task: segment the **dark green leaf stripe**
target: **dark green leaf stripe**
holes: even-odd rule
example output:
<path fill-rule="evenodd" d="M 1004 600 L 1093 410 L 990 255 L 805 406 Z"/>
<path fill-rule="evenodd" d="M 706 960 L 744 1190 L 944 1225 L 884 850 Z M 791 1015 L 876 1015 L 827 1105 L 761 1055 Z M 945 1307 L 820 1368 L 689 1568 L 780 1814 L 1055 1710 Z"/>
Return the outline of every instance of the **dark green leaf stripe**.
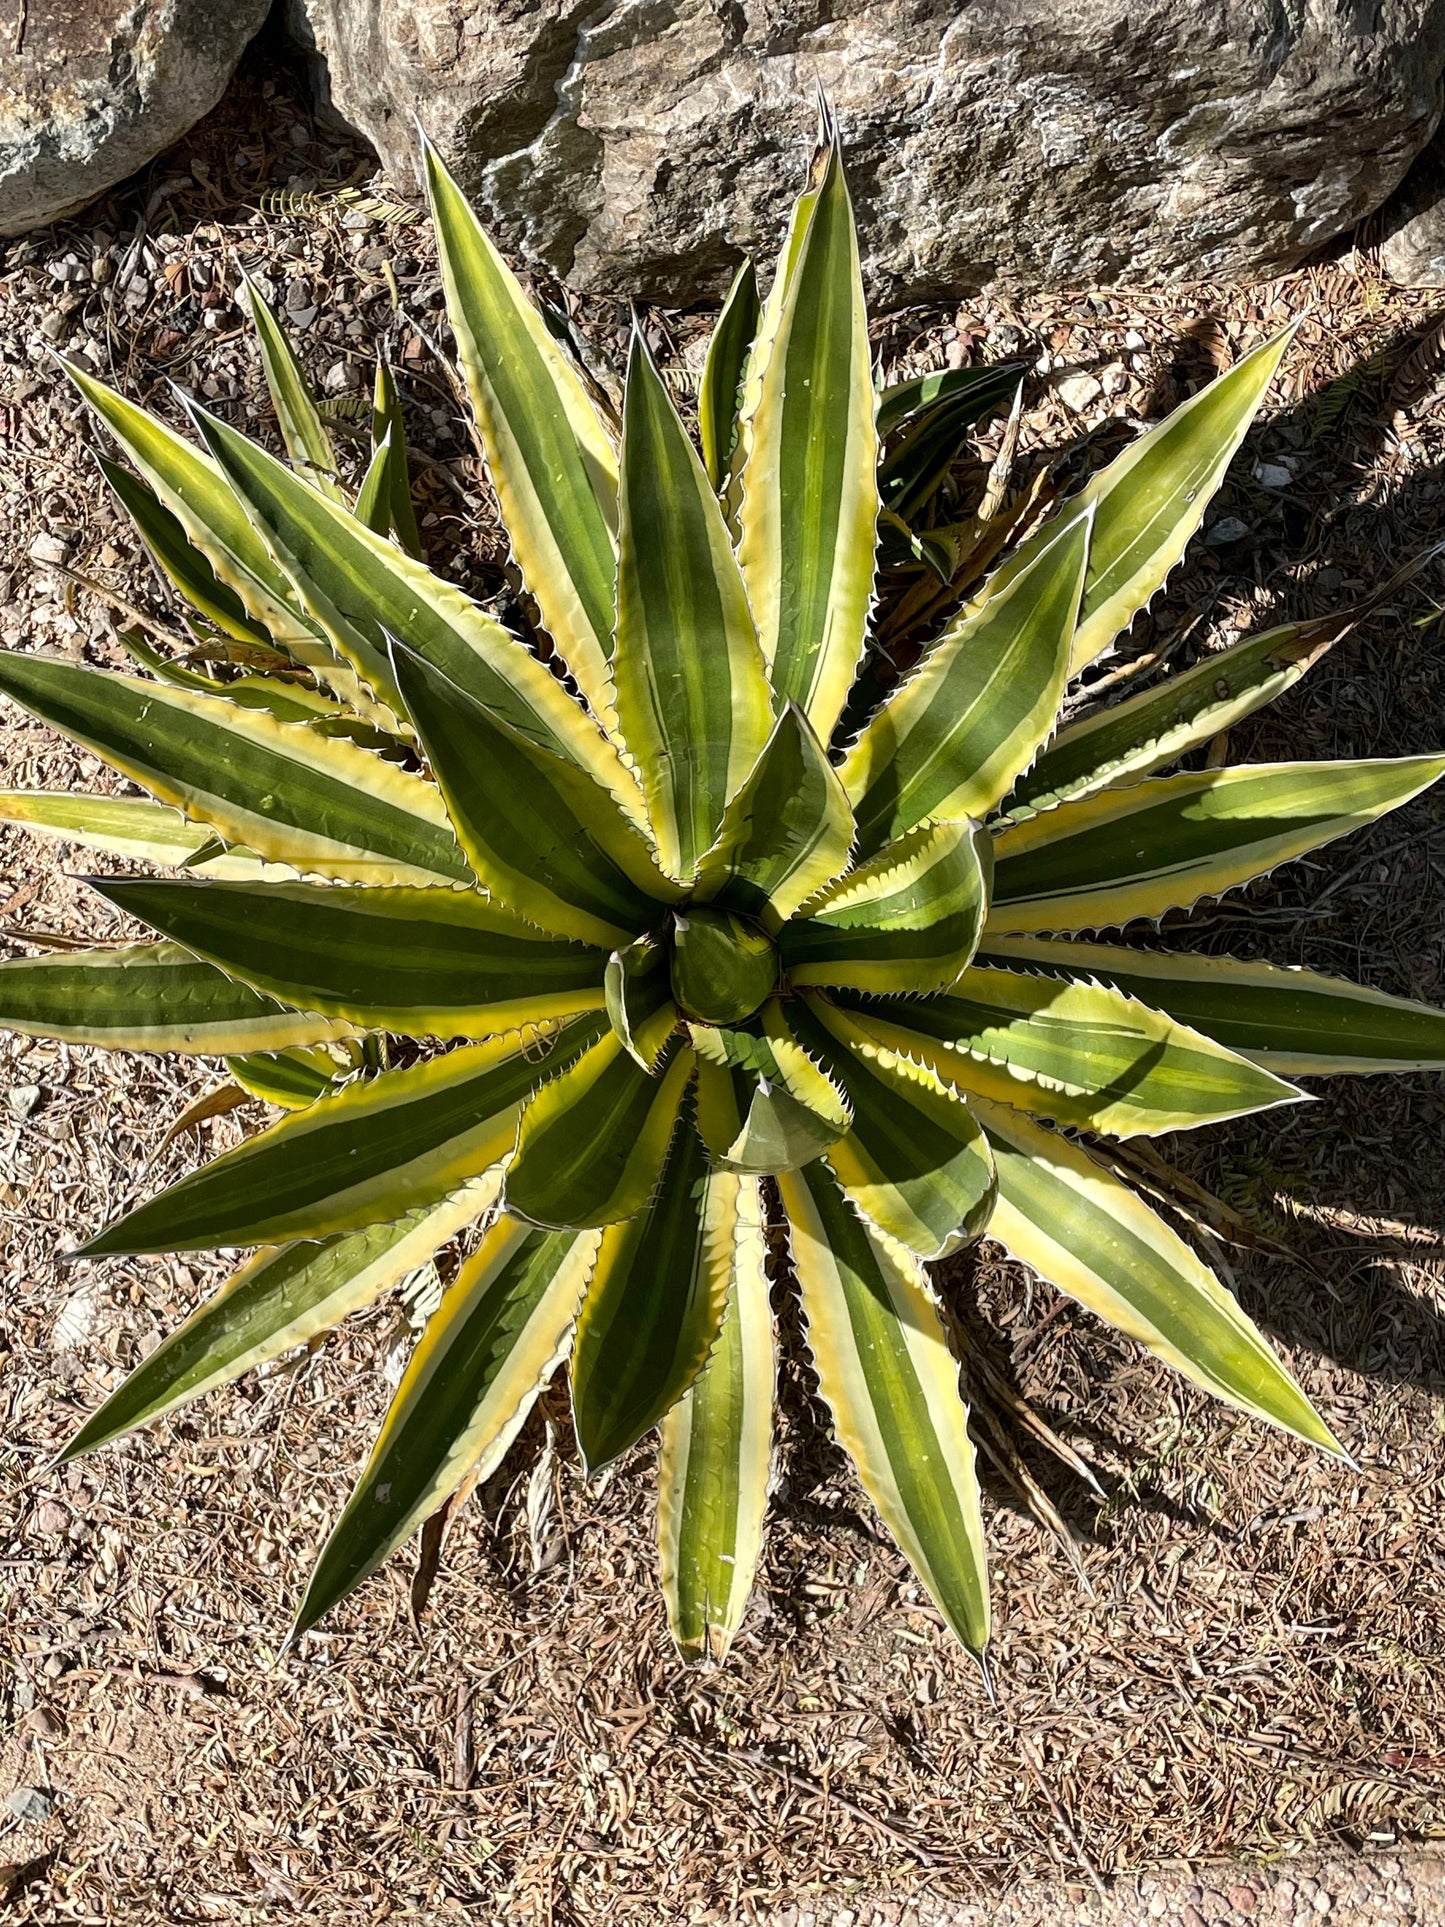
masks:
<path fill-rule="evenodd" d="M 514 1143 L 519 1109 L 539 1079 L 571 1063 L 600 1034 L 602 1020 L 582 1016 L 543 1038 L 501 1038 L 351 1086 L 287 1117 L 129 1213 L 85 1246 L 82 1255 L 183 1250 L 321 1236 L 391 1220 L 442 1198 L 498 1161 Z"/>
<path fill-rule="evenodd" d="M 450 319 L 503 519 L 517 562 L 551 636 L 597 713 L 608 722 L 606 661 L 611 651 L 614 622 L 616 457 L 577 374 L 483 230 L 463 195 L 428 144 L 425 163 Z"/>
<path fill-rule="evenodd" d="M 747 595 L 718 502 L 639 330 L 634 333 L 625 400 L 621 479 L 617 635 L 613 666 L 618 721 L 639 768 L 663 868 L 681 878 L 690 877 L 718 834 L 726 804 L 752 769 L 773 728 L 772 699 Z"/>
<path fill-rule="evenodd" d="M 371 429 L 374 456 L 382 461 L 382 491 L 389 530 L 408 554 L 421 560 L 424 555 L 411 494 L 406 436 L 400 400 L 392 373 L 385 360 L 379 360 L 375 377 Z"/>
<path fill-rule="evenodd" d="M 266 859 L 323 875 L 395 882 L 462 881 L 469 873 L 434 787 L 350 743 L 320 737 L 305 724 L 285 723 L 226 701 L 53 658 L 0 652 L 0 689 L 160 797 Z"/>
<path fill-rule="evenodd" d="M 960 1087 L 1065 1123 L 1124 1137 L 1187 1128 L 1295 1100 L 1301 1095 L 1274 1075 L 1148 1006 L 1098 985 L 1068 983 L 1003 970 L 969 969 L 950 995 L 896 1004 L 840 990 L 834 996 L 881 1044 L 917 1060 Z"/>
<path fill-rule="evenodd" d="M 931 500 L 960 452 L 960 445 L 968 430 L 1011 401 L 1026 370 L 1024 364 L 1007 364 L 944 371 L 920 377 L 884 394 L 879 403 L 878 433 L 892 438 L 879 463 L 879 492 L 884 509 L 909 521 Z"/>
<path fill-rule="evenodd" d="M 727 1292 L 737 1228 L 738 1177 L 711 1170 L 693 1121 L 691 1104 L 685 1104 L 677 1120 L 656 1201 L 647 1211 L 604 1232 L 594 1275 L 579 1318 L 571 1365 L 572 1403 L 579 1447 L 589 1474 L 612 1462 L 654 1426 L 693 1382 L 717 1339 Z"/>
<path fill-rule="evenodd" d="M 990 1632 L 985 1557 L 974 1460 L 956 1369 L 919 1264 L 870 1231 L 821 1163 L 779 1179 L 819 1388 L 863 1486 L 957 1636 L 974 1652 L 982 1652 Z"/>
<path fill-rule="evenodd" d="M 193 606 L 235 640 L 270 646 L 270 631 L 251 617 L 238 593 L 219 578 L 206 555 L 191 542 L 182 525 L 145 481 L 108 457 L 99 456 L 99 465 L 110 487 L 134 523 L 160 571 Z"/>
<path fill-rule="evenodd" d="M 536 1224 L 581 1226 L 615 1224 L 643 1209 L 652 1198 L 693 1067 L 693 1051 L 675 1042 L 656 1075 L 646 1073 L 611 1032 L 581 1058 L 542 1087 L 523 1110 L 516 1149 L 505 1176 L 506 1208 Z"/>
<path fill-rule="evenodd" d="M 328 1092 L 339 1078 L 355 1066 L 347 1062 L 339 1063 L 329 1049 L 312 1047 L 257 1052 L 227 1058 L 227 1067 L 236 1083 L 254 1096 L 285 1109 L 301 1109 Z"/>
<path fill-rule="evenodd" d="M 785 968 L 793 985 L 843 986 L 882 993 L 922 993 L 945 989 L 957 979 L 972 958 L 983 923 L 993 839 L 975 822 L 932 824 L 912 831 L 811 901 L 781 932 L 780 947 Z"/>
<path fill-rule="evenodd" d="M 838 149 L 835 142 L 789 278 L 775 337 L 768 350 L 756 404 L 749 419 L 740 521 L 739 553 L 773 686 L 781 696 L 798 701 L 822 739 L 827 742 L 841 713 L 862 649 L 871 593 L 877 512 L 875 397 L 853 214 Z"/>
<path fill-rule="evenodd" d="M 605 952 L 551 937 L 470 891 L 137 880 L 94 882 L 108 900 L 235 976 L 291 1005 L 414 1036 L 486 1035 L 602 1007 Z"/>
<path fill-rule="evenodd" d="M 1282 1076 L 1445 1069 L 1445 1011 L 1295 966 L 1082 943 L 1019 938 L 990 941 L 989 956 L 1007 964 L 1045 970 L 1052 975 L 1101 981 L 1160 1010 Z"/>
<path fill-rule="evenodd" d="M 797 704 L 787 704 L 755 767 L 727 807 L 717 842 L 699 867 L 695 895 L 697 902 L 715 901 L 760 920 L 776 931 L 806 899 L 846 868 L 853 835 L 852 815 L 843 788 L 815 731 Z"/>
<path fill-rule="evenodd" d="M 349 1035 L 350 1025 L 288 1010 L 174 944 L 162 943 L 63 953 L 0 963 L 0 1024 L 24 1034 L 119 1049 L 216 1054 L 273 1049 Z"/>
<path fill-rule="evenodd" d="M 1209 656 L 1186 672 L 1170 676 L 1157 687 L 1066 726 L 1015 786 L 1006 805 L 1012 811 L 1082 796 L 1128 777 L 1141 777 L 1178 759 L 1289 689 L 1358 619 L 1356 612 L 1307 623 L 1285 624 Z"/>
<path fill-rule="evenodd" d="M 860 854 L 870 855 L 926 818 L 983 817 L 1004 796 L 1052 728 L 1064 685 L 1090 539 L 1088 515 L 1063 527 L 1008 590 L 950 626 L 914 675 L 891 695 L 846 756 L 840 773 L 857 818 Z"/>
<path fill-rule="evenodd" d="M 293 1641 L 373 1571 L 469 1474 L 485 1479 L 498 1466 L 543 1387 L 561 1360 L 596 1249 L 596 1233 L 543 1233 L 504 1218 L 490 1230 L 476 1254 L 462 1267 L 415 1349 L 361 1478 L 320 1555 L 290 1635 Z"/>
<path fill-rule="evenodd" d="M 684 1658 L 722 1660 L 743 1619 L 760 1552 L 770 1464 L 775 1356 L 758 1181 L 743 1180 L 738 1195 L 738 1229 L 728 1301 L 714 1351 L 688 1390 L 662 1419 L 659 1462 L 658 1523 L 659 1561 L 671 1632 Z"/>
<path fill-rule="evenodd" d="M 342 509 L 316 495 L 270 455 L 216 419 L 196 409 L 197 422 L 221 468 L 261 530 L 307 610 L 343 656 L 395 707 L 401 699 L 387 653 L 388 637 L 394 637 L 530 741 L 576 760 L 621 796 L 635 787 L 621 760 L 544 664 L 469 598 Z"/>
<path fill-rule="evenodd" d="M 611 948 L 659 925 L 679 891 L 660 872 L 644 839 L 602 787 L 574 763 L 532 743 L 418 657 L 397 652 L 397 668 L 406 699 L 462 845 L 482 886 L 546 931 Z"/>
<path fill-rule="evenodd" d="M 1061 1291 L 1147 1348 L 1210 1392 L 1337 1454 L 1341 1447 L 1237 1303 L 1170 1228 L 1127 1187 L 1075 1146 L 1010 1108 L 979 1103 L 979 1115 L 992 1143 L 1000 1190 L 989 1234 Z"/>
<path fill-rule="evenodd" d="M 397 1222 L 331 1238 L 264 1249 L 249 1260 L 136 1368 L 66 1445 L 62 1461 L 90 1451 L 189 1402 L 334 1327 L 426 1261 L 443 1243 L 487 1210 L 500 1186 L 497 1174 L 488 1174 L 439 1204 L 406 1215 Z"/>
<path fill-rule="evenodd" d="M 881 1049 L 861 1027 L 817 997 L 789 1013 L 798 1038 L 848 1094 L 854 1110 L 852 1130 L 824 1154 L 844 1191 L 874 1224 L 923 1258 L 936 1259 L 978 1234 L 987 1222 L 995 1192 L 992 1159 L 982 1133 L 959 1094 L 927 1070 Z"/>
<path fill-rule="evenodd" d="M 1010 934 L 1114 927 L 1216 896 L 1367 823 L 1408 801 L 1445 774 L 1445 756 L 1368 761 L 1259 764 L 1158 778 L 1066 803 L 1007 827 L 998 837 L 989 930 Z"/>
<path fill-rule="evenodd" d="M 743 387 L 749 354 L 762 316 L 753 261 L 745 260 L 733 280 L 709 341 L 699 394 L 699 427 L 705 467 L 711 486 L 721 496 L 726 496 L 737 457 Z"/>

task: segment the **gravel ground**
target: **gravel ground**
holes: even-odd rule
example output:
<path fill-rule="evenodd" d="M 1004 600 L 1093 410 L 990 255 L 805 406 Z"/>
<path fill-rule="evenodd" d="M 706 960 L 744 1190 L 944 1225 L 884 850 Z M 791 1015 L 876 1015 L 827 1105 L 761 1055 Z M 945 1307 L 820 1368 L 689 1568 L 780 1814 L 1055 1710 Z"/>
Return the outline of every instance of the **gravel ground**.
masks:
<path fill-rule="evenodd" d="M 258 1105 L 166 1135 L 223 1066 L 122 1057 L 0 1039 L 0 1205 L 6 1212 L 0 1389 L 8 1456 L 0 1472 L 0 1893 L 19 1922 L 451 1921 L 517 1923 L 1109 1921 L 1433 1921 L 1445 1838 L 1445 1101 L 1438 1076 L 1321 1085 L 1317 1104 L 1160 1147 L 1303 1260 L 1226 1253 L 1229 1277 L 1363 1465 L 1355 1478 L 1206 1401 L 983 1246 L 947 1276 L 980 1431 L 997 1611 L 997 1711 L 875 1523 L 828 1435 L 791 1329 L 768 1546 L 754 1610 L 724 1671 L 687 1673 L 668 1647 L 653 1576 L 650 1445 L 604 1481 L 582 1481 L 561 1391 L 545 1398 L 497 1477 L 459 1517 L 421 1628 L 409 1623 L 409 1563 L 395 1559 L 294 1654 L 275 1651 L 319 1538 L 341 1503 L 412 1339 L 404 1304 L 383 1302 L 319 1345 L 81 1465 L 46 1471 L 76 1422 L 225 1272 L 211 1259 L 61 1268 L 54 1251 L 263 1121 Z M 481 594 L 499 588 L 504 550 L 446 362 L 439 284 L 425 226 L 312 124 L 288 76 L 262 49 L 205 129 L 81 220 L 0 249 L 0 642 L 115 662 L 115 606 L 51 566 L 75 568 L 170 626 L 176 621 L 97 478 L 92 431 L 47 357 L 58 345 L 175 419 L 172 379 L 275 445 L 236 285 L 244 265 L 277 296 L 344 437 L 382 342 L 399 368 L 425 541 L 436 564 Z M 877 332 L 889 372 L 1021 354 L 1030 362 L 1019 479 L 1047 461 L 1087 465 L 1291 316 L 1308 312 L 1281 386 L 1192 555 L 1128 645 L 1180 658 L 1271 622 L 1333 610 L 1442 533 L 1445 329 L 1431 297 L 1390 291 L 1367 247 L 1269 286 L 1120 296 L 1076 291 L 891 317 Z M 1323 966 L 1445 1003 L 1445 800 L 1437 796 L 1191 920 L 1193 945 Z M 1235 732 L 1230 757 L 1414 753 L 1445 741 L 1445 577 L 1437 567 L 1338 646 L 1274 714 Z M 71 874 L 113 866 L 0 828 L 0 935 L 6 955 L 122 929 Z M 0 785 L 115 785 L 92 760 L 11 709 L 0 710 Z M 697 366 L 703 316 L 649 314 L 646 324 L 682 387 Z M 1102 1506 L 1018 1424 L 1023 1400 L 1091 1464 L 1107 1495 Z M 604 376 L 620 348 L 626 309 L 593 301 L 570 316 Z"/>

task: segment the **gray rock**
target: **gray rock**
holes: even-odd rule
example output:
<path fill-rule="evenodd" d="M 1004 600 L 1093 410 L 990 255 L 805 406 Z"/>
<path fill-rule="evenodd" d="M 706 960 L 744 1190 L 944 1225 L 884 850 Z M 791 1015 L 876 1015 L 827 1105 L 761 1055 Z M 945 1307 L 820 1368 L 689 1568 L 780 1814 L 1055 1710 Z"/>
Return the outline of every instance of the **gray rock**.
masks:
<path fill-rule="evenodd" d="M 1445 142 L 1435 140 L 1410 170 L 1399 191 L 1384 211 L 1380 260 L 1385 273 L 1398 284 L 1412 287 L 1445 286 Z"/>
<path fill-rule="evenodd" d="M 54 1798 L 47 1790 L 31 1787 L 16 1787 L 7 1797 L 7 1807 L 14 1817 L 24 1822 L 37 1823 L 47 1820 L 54 1810 Z"/>
<path fill-rule="evenodd" d="M 1086 286 L 1285 271 L 1382 204 L 1436 129 L 1445 56 L 1445 0 L 1291 0 L 817 0 L 291 0 L 293 30 L 311 50 L 334 109 L 370 140 L 401 185 L 416 185 L 415 112 L 504 242 L 581 287 L 679 301 L 718 292 L 741 254 L 773 251 L 805 161 L 815 84 L 822 83 L 841 116 L 868 249 L 872 296 L 884 306 L 1000 285 Z"/>
<path fill-rule="evenodd" d="M 14 27 L 7 18 L 0 68 L 0 236 L 20 233 L 78 208 L 153 159 L 214 107 L 242 52 L 268 12 L 268 0 L 27 0 Z"/>

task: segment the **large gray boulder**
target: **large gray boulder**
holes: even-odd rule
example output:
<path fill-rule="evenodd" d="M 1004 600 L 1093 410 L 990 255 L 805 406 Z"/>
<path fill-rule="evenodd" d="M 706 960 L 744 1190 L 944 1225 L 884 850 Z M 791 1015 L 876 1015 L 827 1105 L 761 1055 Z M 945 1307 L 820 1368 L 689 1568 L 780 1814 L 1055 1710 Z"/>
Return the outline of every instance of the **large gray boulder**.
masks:
<path fill-rule="evenodd" d="M 291 0 L 295 32 L 311 49 L 335 110 L 370 140 L 398 182 L 415 185 L 415 113 L 505 241 L 579 286 L 678 301 L 718 292 L 740 255 L 774 248 L 802 165 L 819 81 L 839 111 L 864 224 L 873 297 L 890 305 L 1001 284 L 1080 286 L 1269 273 L 1288 269 L 1382 203 L 1436 128 L 1445 58 L 1444 0 L 942 0 Z"/>
<path fill-rule="evenodd" d="M 244 48 L 269 11 L 269 0 L 22 0 L 7 10 L 0 41 L 0 235 L 15 235 L 77 209 L 156 157 L 215 106 Z"/>

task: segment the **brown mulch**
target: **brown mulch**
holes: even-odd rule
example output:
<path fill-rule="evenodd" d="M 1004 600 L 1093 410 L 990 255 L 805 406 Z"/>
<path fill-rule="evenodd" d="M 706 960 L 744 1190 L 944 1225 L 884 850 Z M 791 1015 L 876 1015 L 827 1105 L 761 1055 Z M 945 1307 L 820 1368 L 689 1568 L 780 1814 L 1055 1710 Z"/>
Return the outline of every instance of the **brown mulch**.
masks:
<path fill-rule="evenodd" d="M 1445 1836 L 1445 1097 L 1438 1076 L 1320 1085 L 1317 1103 L 1161 1147 L 1309 1263 L 1227 1253 L 1230 1278 L 1363 1466 L 1351 1476 L 1209 1402 L 984 1247 L 952 1279 L 976 1390 L 1002 1377 L 1095 1468 L 1103 1504 L 1005 1418 L 1010 1477 L 985 1467 L 997 1618 L 997 1710 L 861 1500 L 796 1364 L 786 1372 L 768 1545 L 755 1608 L 725 1670 L 688 1673 L 670 1651 L 654 1578 L 650 1444 L 611 1477 L 583 1483 L 560 1390 L 546 1398 L 498 1476 L 460 1516 L 420 1632 L 408 1620 L 409 1559 L 396 1559 L 294 1654 L 276 1658 L 290 1606 L 383 1407 L 411 1334 L 395 1302 L 135 1440 L 58 1473 L 45 1468 L 80 1418 L 225 1270 L 206 1258 L 61 1266 L 56 1251 L 261 1120 L 261 1106 L 204 1122 L 162 1151 L 165 1130 L 223 1067 L 118 1056 L 0 1037 L 5 1462 L 0 1602 L 10 1648 L 0 1682 L 0 1869 L 17 1922 L 645 1921 L 873 1917 L 991 1896 L 1052 1878 L 1086 1905 L 1115 1878 L 1181 1859 L 1199 1865 L 1200 1911 L 1234 1857 L 1284 1876 L 1301 1847 L 1384 1850 Z M 345 431 L 382 340 L 399 366 L 432 558 L 483 594 L 502 588 L 497 526 L 451 380 L 432 352 L 446 332 L 428 231 L 311 123 L 285 68 L 259 53 L 204 129 L 82 220 L 0 248 L 0 644 L 114 661 L 114 611 L 48 566 L 63 562 L 158 612 L 166 606 L 91 460 L 97 441 L 47 357 L 58 346 L 174 418 L 173 380 L 274 441 L 236 284 L 242 265 L 269 284 Z M 1272 621 L 1334 609 L 1441 535 L 1445 302 L 1387 288 L 1367 248 L 1263 287 L 1003 300 L 894 317 L 878 329 L 889 370 L 1018 355 L 1031 361 L 1021 459 L 1095 458 L 1294 314 L 1308 313 L 1282 384 L 1190 558 L 1128 648 L 1193 650 Z M 1199 945 L 1321 965 L 1445 1003 L 1445 800 L 1438 795 L 1194 918 Z M 1342 643 L 1271 716 L 1234 733 L 1232 757 L 1416 753 L 1445 741 L 1445 574 L 1437 565 Z M 70 875 L 114 865 L 0 830 L 0 925 L 8 952 L 120 926 Z M 0 715 L 0 783 L 18 787 L 104 781 L 94 762 L 8 706 Z M 572 316 L 604 373 L 626 312 L 593 300 Z M 652 315 L 648 325 L 678 368 L 697 367 L 700 317 Z M 1084 1580 L 1020 1495 L 1032 1479 L 1072 1533 Z"/>

